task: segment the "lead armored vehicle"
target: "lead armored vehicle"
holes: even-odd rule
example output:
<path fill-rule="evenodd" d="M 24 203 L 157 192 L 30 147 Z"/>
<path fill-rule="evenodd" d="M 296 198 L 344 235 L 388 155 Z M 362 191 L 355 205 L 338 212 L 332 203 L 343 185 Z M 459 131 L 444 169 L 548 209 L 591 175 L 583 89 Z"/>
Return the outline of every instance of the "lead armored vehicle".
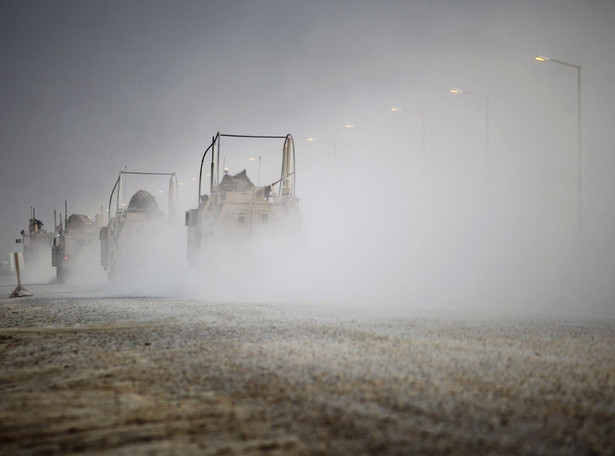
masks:
<path fill-rule="evenodd" d="M 230 252 L 236 254 L 253 241 L 276 239 L 298 231 L 301 226 L 301 213 L 298 199 L 295 194 L 295 151 L 293 139 L 290 134 L 283 136 L 258 136 L 225 134 L 217 133 L 203 155 L 200 163 L 198 194 L 198 207 L 186 212 L 186 224 L 188 231 L 187 256 L 190 264 L 221 263 L 220 252 Z M 261 167 L 264 162 L 272 172 L 276 163 L 263 160 L 260 154 L 262 149 L 258 147 L 234 149 L 236 153 L 226 154 L 221 147 L 222 138 L 226 143 L 231 141 L 254 145 L 254 140 L 265 141 L 278 141 L 281 146 L 281 156 L 276 154 L 280 165 L 280 174 L 274 177 L 272 173 L 261 176 Z M 246 169 L 232 174 L 224 163 L 234 163 L 240 169 L 251 160 L 253 167 L 258 164 L 256 184 L 249 178 Z M 203 177 L 204 166 L 208 153 L 210 158 L 209 172 L 205 172 L 209 182 L 207 195 Z"/>

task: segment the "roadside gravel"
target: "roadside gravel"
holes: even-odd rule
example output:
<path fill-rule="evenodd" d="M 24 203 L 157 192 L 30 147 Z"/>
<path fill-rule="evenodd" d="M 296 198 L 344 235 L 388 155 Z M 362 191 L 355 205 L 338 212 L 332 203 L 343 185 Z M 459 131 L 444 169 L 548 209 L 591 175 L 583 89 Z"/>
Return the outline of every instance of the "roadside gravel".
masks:
<path fill-rule="evenodd" d="M 190 455 L 203 454 L 544 454 L 615 454 L 615 321 L 526 317 L 480 317 L 473 315 L 443 315 L 404 311 L 332 309 L 313 306 L 205 302 L 185 299 L 98 296 L 53 286 L 36 286 L 34 297 L 0 301 L 0 454 Z M 2 297 L 10 294 L 10 287 L 0 286 Z"/>

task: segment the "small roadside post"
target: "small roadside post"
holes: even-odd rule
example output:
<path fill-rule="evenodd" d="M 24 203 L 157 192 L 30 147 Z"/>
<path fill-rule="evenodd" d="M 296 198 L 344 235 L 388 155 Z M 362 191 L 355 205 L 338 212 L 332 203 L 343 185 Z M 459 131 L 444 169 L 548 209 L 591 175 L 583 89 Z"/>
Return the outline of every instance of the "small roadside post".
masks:
<path fill-rule="evenodd" d="M 17 280 L 18 284 L 9 297 L 10 298 L 23 297 L 28 296 L 32 296 L 32 292 L 29 291 L 23 287 L 22 288 L 21 282 L 19 262 L 19 257 L 18 252 L 14 252 L 14 256 L 15 268 L 17 276 Z"/>

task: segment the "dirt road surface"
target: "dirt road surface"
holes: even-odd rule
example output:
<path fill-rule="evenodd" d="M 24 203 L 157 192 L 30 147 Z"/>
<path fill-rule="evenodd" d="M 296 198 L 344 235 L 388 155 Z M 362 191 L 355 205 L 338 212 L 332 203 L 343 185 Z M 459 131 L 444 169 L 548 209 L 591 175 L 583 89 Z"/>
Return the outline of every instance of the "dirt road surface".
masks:
<path fill-rule="evenodd" d="M 384 310 L 380 305 L 371 311 L 274 304 L 221 303 L 163 298 L 105 297 L 66 292 L 52 286 L 34 286 L 32 298 L 7 299 L 12 287 L 0 287 L 0 455 L 316 455 L 479 454 L 572 455 L 615 454 L 615 321 L 539 317 L 483 317 Z"/>

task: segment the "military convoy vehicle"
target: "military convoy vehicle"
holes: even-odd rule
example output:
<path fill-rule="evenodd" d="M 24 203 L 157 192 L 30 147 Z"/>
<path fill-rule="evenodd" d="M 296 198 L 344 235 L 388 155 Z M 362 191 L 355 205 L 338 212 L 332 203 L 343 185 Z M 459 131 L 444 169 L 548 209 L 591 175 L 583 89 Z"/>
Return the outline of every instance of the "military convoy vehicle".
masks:
<path fill-rule="evenodd" d="M 100 248 L 98 244 L 99 238 L 99 231 L 104 223 L 104 216 L 101 209 L 101 213 L 95 215 L 95 221 L 91 220 L 87 215 L 79 214 L 72 214 L 68 217 L 56 227 L 56 234 L 53 240 L 52 251 L 52 264 L 56 269 L 56 274 L 58 281 L 65 282 L 81 273 L 91 273 L 95 265 L 99 268 L 98 261 Z M 68 212 L 65 204 L 65 214 Z"/>
<path fill-rule="evenodd" d="M 219 253 L 227 248 L 235 252 L 245 246 L 260 244 L 254 241 L 274 241 L 300 231 L 302 222 L 299 200 L 296 196 L 295 146 L 291 135 L 267 136 L 222 134 L 218 132 L 202 156 L 199 170 L 197 207 L 186 212 L 187 240 L 187 257 L 190 265 L 213 264 L 219 261 Z M 182 242 L 182 233 L 175 230 L 179 206 L 178 185 L 175 173 L 157 173 L 121 171 L 110 194 L 107 212 L 109 217 L 108 223 L 104 222 L 103 209 L 93 222 L 87 215 L 73 214 L 67 217 L 56 226 L 54 232 L 46 232 L 32 210 L 28 233 L 21 231 L 25 262 L 28 266 L 38 258 L 47 258 L 46 265 L 51 251 L 51 265 L 55 267 L 58 280 L 63 282 L 74 273 L 82 271 L 91 259 L 90 250 L 100 248 L 100 262 L 110 278 L 142 270 L 153 263 L 167 269 L 174 260 L 163 252 L 183 250 L 176 247 L 177 240 Z M 282 152 L 274 160 L 280 164 L 280 174 L 274 175 L 274 161 L 262 160 L 270 166 L 270 173 L 264 173 L 261 184 L 261 146 L 245 148 L 241 159 L 221 149 L 222 139 L 243 144 L 252 141 L 279 141 Z M 168 178 L 168 193 L 161 190 L 151 192 L 141 188 L 126 202 L 126 179 L 131 176 Z M 254 161 L 258 155 L 258 168 L 256 184 L 248 177 L 247 169 L 231 174 L 225 164 L 227 159 L 236 165 L 245 162 L 247 152 Z M 154 195 L 166 196 L 168 205 L 166 213 L 161 210 Z M 204 166 L 209 156 L 209 167 L 204 177 Z M 96 242 L 97 234 L 100 245 Z"/>
<path fill-rule="evenodd" d="M 301 213 L 298 199 L 295 194 L 295 151 L 293 139 L 290 134 L 283 136 L 258 136 L 225 134 L 217 133 L 202 156 L 199 174 L 198 199 L 198 206 L 186 212 L 187 240 L 187 256 L 191 264 L 216 261 L 214 247 L 228 245 L 237 246 L 251 240 L 275 238 L 299 229 L 301 225 Z M 281 168 L 279 176 L 269 182 L 254 184 L 249 178 L 245 169 L 231 176 L 223 164 L 226 157 L 221 151 L 221 142 L 223 138 L 233 138 L 241 140 L 276 140 L 282 142 L 281 155 Z M 203 194 L 203 167 L 208 154 L 210 158 L 209 176 L 209 194 Z M 259 159 L 259 181 L 260 179 L 260 157 Z"/>
<path fill-rule="evenodd" d="M 55 234 L 53 231 L 49 232 L 43 228 L 44 224 L 41 220 L 37 219 L 35 209 L 31 207 L 31 214 L 28 225 L 28 231 L 20 230 L 21 238 L 15 241 L 23 245 L 23 258 L 25 264 L 21 265 L 25 272 L 25 276 L 28 280 L 41 281 L 45 282 L 52 279 L 54 272 L 51 266 L 50 258 L 51 256 L 51 248 Z"/>
<path fill-rule="evenodd" d="M 109 214 L 112 214 L 112 205 L 115 195 L 115 211 L 108 224 L 100 230 L 101 252 L 101 264 L 107 271 L 110 278 L 123 273 L 133 273 L 160 259 L 156 255 L 169 240 L 166 238 L 167 228 L 177 217 L 178 204 L 177 183 L 175 173 L 150 173 L 121 171 L 109 198 Z M 142 189 L 133 194 L 127 204 L 124 199 L 124 187 L 126 177 L 131 175 L 146 176 L 165 176 L 169 178 L 168 187 L 168 206 L 166 214 L 160 209 L 154 196 L 149 192 Z"/>

